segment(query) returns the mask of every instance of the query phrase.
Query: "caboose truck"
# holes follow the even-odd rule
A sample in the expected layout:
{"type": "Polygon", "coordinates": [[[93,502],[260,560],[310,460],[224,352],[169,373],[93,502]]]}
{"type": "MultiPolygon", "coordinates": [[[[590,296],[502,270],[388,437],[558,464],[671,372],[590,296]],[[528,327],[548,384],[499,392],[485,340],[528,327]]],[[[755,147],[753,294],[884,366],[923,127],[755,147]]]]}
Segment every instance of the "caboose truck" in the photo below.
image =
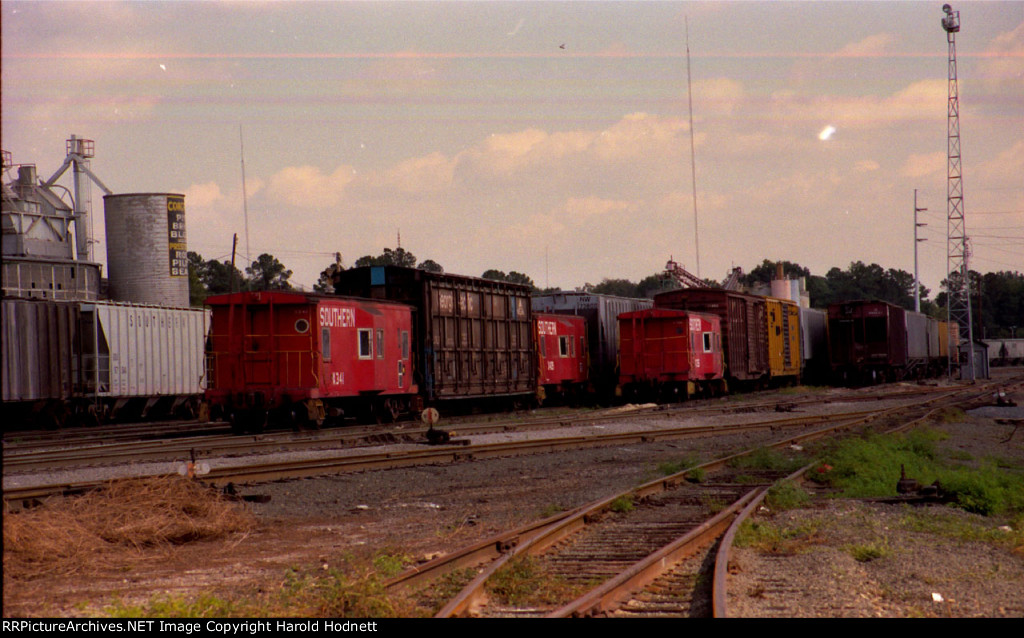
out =
{"type": "Polygon", "coordinates": [[[237,432],[262,431],[269,418],[296,427],[307,424],[318,427],[326,420],[365,414],[394,418],[418,406],[417,387],[412,378],[412,309],[405,305],[382,301],[274,291],[270,292],[246,292],[212,296],[205,301],[214,311],[208,349],[209,382],[206,397],[213,408],[221,410],[237,432]]]}

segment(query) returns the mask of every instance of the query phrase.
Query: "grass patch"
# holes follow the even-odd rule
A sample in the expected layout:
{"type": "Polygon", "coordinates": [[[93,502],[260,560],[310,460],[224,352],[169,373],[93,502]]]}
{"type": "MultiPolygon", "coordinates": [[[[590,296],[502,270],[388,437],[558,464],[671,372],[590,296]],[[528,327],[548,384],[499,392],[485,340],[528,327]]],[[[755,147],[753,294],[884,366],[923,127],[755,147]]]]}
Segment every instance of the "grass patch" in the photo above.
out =
{"type": "Polygon", "coordinates": [[[729,466],[735,469],[748,469],[753,470],[758,469],[784,471],[795,471],[805,464],[807,460],[792,457],[778,450],[771,448],[758,448],[751,453],[734,459],[729,462],[729,466]]]}
{"type": "Polygon", "coordinates": [[[129,605],[117,602],[104,610],[112,617],[158,618],[317,617],[343,618],[394,617],[408,617],[422,614],[408,598],[390,595],[385,588],[386,578],[374,570],[346,572],[340,569],[301,571],[290,570],[273,586],[238,592],[225,596],[205,592],[195,596],[183,595],[158,595],[141,604],[129,605]]]}
{"type": "Polygon", "coordinates": [[[792,481],[783,481],[772,486],[768,491],[765,498],[765,504],[771,509],[777,511],[800,508],[806,506],[811,500],[810,495],[804,490],[792,481]]]}
{"type": "Polygon", "coordinates": [[[657,467],[657,472],[662,476],[669,476],[700,464],[700,460],[695,457],[685,457],[675,461],[668,461],[660,463],[657,467]]]}
{"type": "Polygon", "coordinates": [[[859,562],[869,562],[890,556],[893,551],[884,543],[874,542],[872,543],[849,545],[843,547],[843,549],[859,562]]]}
{"type": "Polygon", "coordinates": [[[1018,473],[1001,470],[993,463],[984,463],[975,468],[965,467],[954,463],[950,457],[942,457],[937,451],[935,443],[947,435],[932,430],[918,429],[904,435],[876,435],[842,440],[826,452],[824,462],[832,467],[829,471],[816,477],[840,491],[843,497],[874,497],[897,496],[896,487],[903,466],[908,477],[918,480],[921,485],[928,485],[937,480],[952,503],[968,511],[985,515],[994,515],[1024,511],[1024,481],[1018,473]]]}
{"type": "Polygon", "coordinates": [[[384,578],[390,578],[396,576],[415,560],[407,554],[401,553],[397,553],[383,552],[374,557],[372,563],[377,573],[384,578]]]}
{"type": "Polygon", "coordinates": [[[539,516],[542,520],[553,516],[566,510],[564,507],[554,504],[549,504],[542,509],[539,513],[539,516]]]}
{"type": "Polygon", "coordinates": [[[693,483],[699,483],[703,482],[706,476],[706,470],[703,468],[695,468],[687,473],[686,476],[687,481],[693,483]]]}
{"type": "Polygon", "coordinates": [[[548,574],[535,558],[527,556],[511,560],[494,574],[487,584],[487,589],[490,595],[501,604],[521,607],[526,606],[553,605],[574,597],[583,587],[571,585],[560,576],[548,574]]]}
{"type": "Polygon", "coordinates": [[[609,506],[610,510],[617,513],[626,513],[631,512],[635,507],[634,497],[630,495],[621,496],[613,500],[609,506]]]}
{"type": "Polygon", "coordinates": [[[1024,557],[1024,513],[1019,514],[1006,525],[993,524],[990,520],[967,516],[954,510],[926,512],[910,511],[900,520],[900,526],[906,530],[949,538],[963,542],[982,542],[1002,546],[1024,557]]]}
{"type": "Polygon", "coordinates": [[[771,521],[755,520],[746,520],[740,527],[734,540],[734,545],[741,548],[752,548],[767,554],[780,555],[793,555],[805,550],[812,545],[820,543],[821,539],[818,523],[806,523],[800,526],[792,528],[783,528],[771,521]]]}
{"type": "Polygon", "coordinates": [[[818,395],[828,393],[831,388],[820,386],[798,385],[800,386],[791,386],[778,389],[778,394],[785,395],[818,395]]]}

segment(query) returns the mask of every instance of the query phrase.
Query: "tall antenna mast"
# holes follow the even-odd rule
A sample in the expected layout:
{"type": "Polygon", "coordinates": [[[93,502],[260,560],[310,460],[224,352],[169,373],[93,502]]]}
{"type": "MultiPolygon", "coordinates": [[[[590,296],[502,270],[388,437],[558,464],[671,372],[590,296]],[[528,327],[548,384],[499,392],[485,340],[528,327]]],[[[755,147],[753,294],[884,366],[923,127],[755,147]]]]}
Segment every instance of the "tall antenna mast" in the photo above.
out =
{"type": "Polygon", "coordinates": [[[687,78],[688,90],[689,120],[691,155],[691,169],[694,221],[694,230],[696,261],[696,272],[698,279],[700,276],[699,237],[695,167],[695,155],[693,121],[692,94],[690,60],[690,53],[688,37],[688,18],[684,18],[686,29],[687,78]]]}
{"type": "Polygon", "coordinates": [[[246,259],[251,261],[251,257],[249,241],[249,231],[247,205],[246,183],[245,174],[244,151],[244,141],[242,133],[242,124],[239,128],[240,134],[240,144],[241,164],[242,180],[243,202],[243,207],[245,228],[246,250],[246,259]]]}
{"type": "MultiPolygon", "coordinates": [[[[975,377],[973,357],[973,329],[971,312],[967,241],[963,202],[960,144],[959,109],[955,35],[960,29],[959,11],[953,11],[949,3],[941,7],[946,15],[940,22],[947,35],[948,53],[947,172],[947,199],[948,203],[947,232],[947,278],[948,286],[947,317],[950,322],[950,344],[955,343],[958,336],[965,340],[968,350],[966,365],[961,374],[962,379],[973,381],[975,377]],[[955,334],[954,321],[959,328],[959,335],[955,334]]],[[[949,361],[948,372],[952,375],[952,361],[949,361]]]]}

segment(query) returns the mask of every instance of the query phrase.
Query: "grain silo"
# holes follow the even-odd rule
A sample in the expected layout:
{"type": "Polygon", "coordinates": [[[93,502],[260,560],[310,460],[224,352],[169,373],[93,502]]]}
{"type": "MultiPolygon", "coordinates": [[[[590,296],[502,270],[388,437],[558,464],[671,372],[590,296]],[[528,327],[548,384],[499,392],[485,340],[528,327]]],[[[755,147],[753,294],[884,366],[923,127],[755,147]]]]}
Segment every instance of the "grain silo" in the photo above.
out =
{"type": "Polygon", "coordinates": [[[112,194],[104,197],[109,289],[111,299],[119,301],[185,307],[189,306],[188,266],[186,241],[184,195],[163,193],[112,194]]]}

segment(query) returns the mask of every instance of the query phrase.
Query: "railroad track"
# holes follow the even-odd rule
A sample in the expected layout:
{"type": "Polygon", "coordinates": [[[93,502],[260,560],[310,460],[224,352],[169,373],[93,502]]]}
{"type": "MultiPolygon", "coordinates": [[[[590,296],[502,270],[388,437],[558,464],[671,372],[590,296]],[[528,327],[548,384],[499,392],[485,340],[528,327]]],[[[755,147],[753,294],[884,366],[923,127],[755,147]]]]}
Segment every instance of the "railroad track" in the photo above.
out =
{"type": "MultiPolygon", "coordinates": [[[[39,438],[24,438],[18,433],[8,433],[3,444],[4,475],[49,469],[169,460],[209,459],[214,457],[265,454],[290,450],[335,449],[396,443],[414,443],[427,441],[427,429],[409,421],[387,426],[357,426],[319,431],[275,432],[250,436],[232,436],[226,423],[208,423],[136,424],[91,430],[86,433],[40,433],[39,438]]],[[[896,398],[903,399],[936,393],[938,388],[893,391],[890,387],[882,392],[825,399],[815,396],[801,397],[781,402],[777,400],[719,403],[698,402],[681,404],[619,408],[514,418],[504,415],[484,421],[459,419],[444,428],[455,438],[504,432],[518,432],[614,422],[626,419],[693,417],[733,413],[743,414],[777,410],[798,411],[801,406],[826,402],[870,402],[896,398]]]]}
{"type": "MultiPolygon", "coordinates": [[[[692,483],[697,473],[720,471],[741,454],[697,466],[583,507],[491,539],[409,571],[387,584],[391,589],[413,589],[445,572],[472,567],[476,576],[438,612],[437,616],[524,615],[562,616],[659,614],[682,615],[710,613],[711,603],[693,601],[709,597],[695,595],[701,562],[674,571],[670,569],[726,533],[730,520],[753,508],[765,492],[765,484],[751,489],[748,471],[743,481],[714,477],[715,483],[692,483]],[[524,568],[536,571],[563,585],[559,593],[509,604],[506,585],[509,573],[523,572],[524,568]],[[708,502],[731,504],[713,517],[706,517],[708,502]],[[626,516],[624,503],[632,504],[635,514],[626,516]]],[[[913,405],[886,409],[869,416],[853,418],[773,444],[777,449],[795,450],[795,444],[875,421],[883,429],[892,429],[897,420],[901,428],[909,427],[933,413],[938,407],[990,396],[988,386],[977,386],[930,397],[913,405]]],[[[724,573],[728,555],[726,548],[715,571],[724,573]]],[[[776,471],[761,476],[759,481],[768,482],[780,476],[776,471]]]]}

